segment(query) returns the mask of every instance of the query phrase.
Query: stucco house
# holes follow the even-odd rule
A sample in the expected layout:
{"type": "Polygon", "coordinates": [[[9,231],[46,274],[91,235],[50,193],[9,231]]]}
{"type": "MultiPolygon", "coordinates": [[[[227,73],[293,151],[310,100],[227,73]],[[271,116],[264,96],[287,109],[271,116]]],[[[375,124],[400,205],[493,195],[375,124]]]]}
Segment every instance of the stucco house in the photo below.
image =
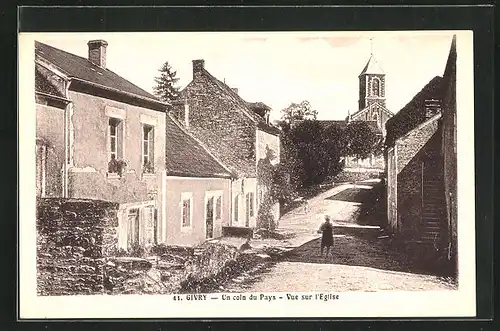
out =
{"type": "Polygon", "coordinates": [[[107,42],[101,40],[88,41],[88,58],[78,56],[40,42],[35,42],[35,72],[37,197],[84,198],[119,202],[119,247],[125,249],[138,245],[153,244],[164,239],[166,233],[165,196],[166,173],[165,166],[165,113],[168,106],[153,96],[107,68],[106,57],[107,42]]]}
{"type": "MultiPolygon", "coordinates": [[[[264,179],[265,175],[259,172],[261,165],[270,163],[274,165],[280,162],[280,130],[269,123],[269,116],[270,108],[261,102],[251,103],[244,100],[239,96],[237,89],[231,88],[208,72],[205,68],[205,60],[193,60],[193,80],[180,92],[178,100],[173,106],[172,116],[194,137],[203,143],[207,148],[235,177],[231,179],[230,187],[231,195],[230,203],[231,217],[228,226],[252,228],[257,226],[257,212],[269,193],[269,187],[264,179]]],[[[270,207],[275,221],[279,220],[279,204],[275,203],[270,207]]]]}
{"type": "Polygon", "coordinates": [[[421,256],[425,256],[430,261],[443,261],[452,262],[456,267],[456,248],[457,242],[456,219],[456,98],[456,40],[454,36],[451,46],[449,56],[443,76],[436,76],[402,109],[393,117],[387,121],[386,151],[387,173],[387,205],[388,229],[405,242],[408,250],[414,251],[421,256]]]}
{"type": "Polygon", "coordinates": [[[167,217],[165,243],[176,245],[190,245],[199,243],[205,240],[222,236],[222,227],[230,224],[231,215],[230,211],[231,199],[231,180],[236,177],[219,161],[215,158],[201,142],[194,137],[175,119],[167,114],[166,121],[167,138],[166,143],[166,167],[167,171],[166,184],[166,204],[165,208],[167,217]]]}

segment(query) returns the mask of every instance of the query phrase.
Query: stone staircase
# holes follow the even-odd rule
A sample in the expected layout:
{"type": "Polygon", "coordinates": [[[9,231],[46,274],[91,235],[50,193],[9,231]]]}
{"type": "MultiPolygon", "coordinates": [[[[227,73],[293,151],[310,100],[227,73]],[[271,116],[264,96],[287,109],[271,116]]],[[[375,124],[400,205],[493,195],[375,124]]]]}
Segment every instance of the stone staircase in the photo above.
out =
{"type": "Polygon", "coordinates": [[[427,174],[423,180],[422,214],[421,233],[421,241],[435,246],[434,248],[439,249],[446,241],[447,225],[445,204],[446,204],[444,193],[442,178],[438,175],[430,174],[432,175],[427,174]]]}

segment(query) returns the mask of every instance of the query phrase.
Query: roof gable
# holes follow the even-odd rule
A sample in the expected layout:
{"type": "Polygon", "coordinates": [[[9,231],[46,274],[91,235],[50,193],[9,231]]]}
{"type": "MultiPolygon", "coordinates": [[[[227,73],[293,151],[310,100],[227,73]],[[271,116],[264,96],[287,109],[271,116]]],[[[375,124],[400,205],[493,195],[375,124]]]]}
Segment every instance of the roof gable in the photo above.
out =
{"type": "Polygon", "coordinates": [[[360,116],[364,113],[376,107],[379,108],[390,117],[394,116],[394,113],[393,113],[383,105],[377,102],[374,102],[368,106],[360,110],[359,110],[351,115],[350,115],[352,119],[354,119],[359,116],[360,116]]]}
{"type": "Polygon", "coordinates": [[[372,53],[367,63],[360,74],[361,77],[361,75],[370,74],[378,74],[382,75],[386,74],[384,72],[373,55],[372,53]]]}
{"type": "Polygon", "coordinates": [[[210,178],[214,177],[225,178],[229,178],[233,176],[220,162],[215,159],[201,143],[186,131],[178,124],[174,118],[167,114],[166,119],[166,167],[168,175],[192,177],[210,178]]]}
{"type": "Polygon", "coordinates": [[[35,41],[35,54],[37,59],[41,58],[58,68],[63,73],[69,77],[118,91],[130,94],[156,102],[160,102],[156,97],[137,86],[119,75],[108,69],[102,68],[94,64],[87,59],[40,42],[35,41]]]}

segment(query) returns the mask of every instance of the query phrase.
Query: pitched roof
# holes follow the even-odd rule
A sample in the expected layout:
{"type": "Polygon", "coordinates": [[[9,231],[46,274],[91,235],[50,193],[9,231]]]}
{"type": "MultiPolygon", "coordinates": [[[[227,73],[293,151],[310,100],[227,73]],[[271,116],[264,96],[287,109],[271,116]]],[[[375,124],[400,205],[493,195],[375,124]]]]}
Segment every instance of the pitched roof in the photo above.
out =
{"type": "Polygon", "coordinates": [[[202,144],[187,132],[167,113],[166,120],[166,167],[168,175],[179,176],[192,177],[211,178],[215,177],[222,178],[231,178],[232,174],[215,159],[202,144]]]}
{"type": "Polygon", "coordinates": [[[44,59],[56,67],[67,76],[102,86],[108,88],[134,95],[154,101],[160,102],[157,98],[114,72],[106,68],[102,68],[94,64],[87,59],[37,41],[35,41],[35,51],[36,57],[44,59]]]}
{"type": "Polygon", "coordinates": [[[234,90],[211,74],[203,67],[202,72],[233,101],[238,106],[241,111],[249,117],[252,121],[256,123],[259,129],[268,133],[276,135],[280,133],[279,129],[266,121],[263,117],[254,111],[252,107],[261,104],[270,109],[268,106],[261,102],[255,103],[250,103],[246,101],[237,94],[234,90]]]}
{"type": "Polygon", "coordinates": [[[35,91],[47,94],[61,98],[65,98],[65,95],[44,76],[40,71],[38,67],[36,67],[35,70],[35,91]]]}
{"type": "MultiPolygon", "coordinates": [[[[350,115],[352,117],[350,118],[355,117],[360,114],[366,111],[371,108],[376,106],[380,108],[384,111],[390,116],[394,116],[394,113],[393,113],[387,108],[383,105],[378,102],[374,102],[368,106],[362,109],[361,109],[350,115]]],[[[348,118],[349,116],[345,117],[348,118]]]]}
{"type": "Polygon", "coordinates": [[[373,55],[372,53],[367,63],[364,68],[360,74],[360,75],[369,74],[385,74],[373,55]]]}
{"type": "Polygon", "coordinates": [[[442,87],[443,79],[441,76],[437,76],[432,79],[423,87],[421,91],[416,94],[408,104],[403,107],[400,111],[386,122],[386,129],[387,133],[386,138],[386,146],[392,146],[396,140],[421,124],[428,119],[426,112],[429,109],[426,104],[426,100],[439,101],[442,97],[442,87]]]}

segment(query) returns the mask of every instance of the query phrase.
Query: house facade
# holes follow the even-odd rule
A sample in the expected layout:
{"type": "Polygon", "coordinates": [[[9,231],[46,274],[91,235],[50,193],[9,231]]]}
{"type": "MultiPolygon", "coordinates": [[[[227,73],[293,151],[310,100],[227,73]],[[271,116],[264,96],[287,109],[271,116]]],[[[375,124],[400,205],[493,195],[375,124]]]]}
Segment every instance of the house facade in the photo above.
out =
{"type": "Polygon", "coordinates": [[[232,179],[236,177],[211,154],[203,144],[195,138],[178,122],[168,114],[166,120],[167,137],[166,144],[166,167],[167,171],[166,184],[166,202],[165,209],[167,217],[166,224],[166,230],[163,236],[163,242],[175,245],[191,245],[222,236],[222,227],[231,224],[231,215],[230,211],[231,201],[232,179]]]}
{"type": "Polygon", "coordinates": [[[161,234],[165,232],[166,218],[163,206],[165,199],[165,111],[168,106],[106,67],[106,42],[101,39],[88,42],[88,58],[78,56],[39,42],[35,42],[35,80],[37,159],[37,197],[57,197],[106,200],[119,203],[119,247],[126,250],[139,245],[153,244],[161,240],[161,234]]]}
{"type": "Polygon", "coordinates": [[[388,229],[405,242],[408,249],[416,252],[430,261],[450,262],[456,266],[456,247],[457,243],[456,216],[456,106],[455,98],[456,88],[456,40],[454,36],[443,77],[435,77],[399,112],[387,122],[386,150],[387,174],[387,205],[388,229]]]}
{"type": "MultiPolygon", "coordinates": [[[[229,171],[235,175],[230,184],[231,200],[230,208],[231,216],[228,226],[243,227],[257,227],[257,213],[259,208],[269,192],[269,185],[262,180],[263,176],[259,176],[259,164],[268,163],[275,165],[280,161],[280,142],[279,137],[280,131],[269,123],[269,114],[270,108],[261,102],[253,103],[246,102],[239,95],[237,89],[231,88],[208,72],[205,68],[205,60],[193,60],[193,80],[180,92],[178,102],[174,104],[172,113],[174,117],[187,131],[204,144],[207,148],[229,171]]],[[[279,204],[275,203],[271,207],[275,221],[279,220],[279,204]]]]}

